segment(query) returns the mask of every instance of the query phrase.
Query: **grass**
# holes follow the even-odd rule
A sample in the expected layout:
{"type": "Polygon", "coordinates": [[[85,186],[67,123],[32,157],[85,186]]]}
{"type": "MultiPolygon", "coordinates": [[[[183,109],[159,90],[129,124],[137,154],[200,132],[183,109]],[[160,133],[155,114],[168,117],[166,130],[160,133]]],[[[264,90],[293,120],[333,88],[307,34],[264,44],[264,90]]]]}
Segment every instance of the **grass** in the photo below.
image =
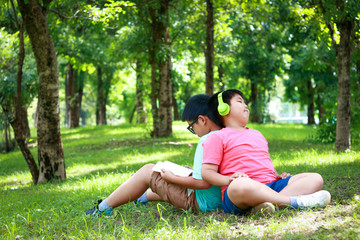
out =
{"type": "MultiPolygon", "coordinates": [[[[0,153],[0,235],[2,239],[180,239],[265,239],[269,238],[282,239],[359,239],[360,231],[360,200],[359,195],[360,175],[360,147],[353,145],[351,151],[339,154],[335,153],[333,144],[317,144],[310,140],[315,131],[312,127],[301,125],[250,125],[250,127],[260,130],[268,140],[271,158],[278,172],[286,171],[294,174],[304,172],[319,172],[325,180],[324,188],[332,193],[332,203],[324,209],[301,211],[286,209],[277,211],[269,217],[256,215],[245,217],[225,214],[221,211],[210,213],[194,213],[177,209],[166,203],[150,203],[145,206],[137,206],[129,204],[117,208],[113,216],[97,218],[85,216],[84,211],[90,208],[95,199],[104,198],[138,169],[146,163],[168,160],[184,165],[191,165],[198,138],[188,133],[184,123],[174,122],[174,137],[159,139],[149,139],[149,127],[124,124],[116,126],[86,127],[75,129],[61,129],[66,162],[67,180],[34,186],[31,182],[31,177],[26,164],[20,152],[16,151],[6,154],[0,153]]],[[[32,152],[36,158],[37,149],[33,147],[32,152]]]]}

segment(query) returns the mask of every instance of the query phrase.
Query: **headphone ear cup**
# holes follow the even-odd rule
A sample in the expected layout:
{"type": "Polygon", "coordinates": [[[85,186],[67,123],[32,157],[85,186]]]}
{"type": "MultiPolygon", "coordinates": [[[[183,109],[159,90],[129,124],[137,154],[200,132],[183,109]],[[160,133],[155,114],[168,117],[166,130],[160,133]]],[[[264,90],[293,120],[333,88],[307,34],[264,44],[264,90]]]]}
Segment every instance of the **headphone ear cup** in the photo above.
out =
{"type": "Polygon", "coordinates": [[[223,116],[227,115],[230,111],[230,106],[226,103],[223,102],[222,95],[222,91],[220,94],[219,92],[218,98],[218,102],[219,104],[217,109],[220,115],[223,116]]]}
{"type": "Polygon", "coordinates": [[[218,106],[218,111],[221,116],[225,116],[230,112],[230,108],[228,104],[227,103],[223,103],[218,106]]]}

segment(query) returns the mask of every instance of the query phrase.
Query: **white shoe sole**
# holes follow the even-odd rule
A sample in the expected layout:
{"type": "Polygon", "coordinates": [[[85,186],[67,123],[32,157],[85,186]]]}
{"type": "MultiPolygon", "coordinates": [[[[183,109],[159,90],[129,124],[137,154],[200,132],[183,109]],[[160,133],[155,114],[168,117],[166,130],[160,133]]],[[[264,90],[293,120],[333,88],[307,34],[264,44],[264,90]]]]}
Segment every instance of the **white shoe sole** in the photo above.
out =
{"type": "Polygon", "coordinates": [[[322,195],[323,193],[325,201],[324,202],[323,204],[319,204],[320,207],[324,207],[330,203],[331,201],[331,195],[328,191],[324,190],[320,190],[322,191],[319,191],[319,193],[321,192],[322,195]]]}
{"type": "Polygon", "coordinates": [[[275,207],[272,203],[268,202],[263,202],[263,203],[256,205],[250,212],[250,214],[262,213],[265,214],[270,214],[275,212],[275,207]]]}

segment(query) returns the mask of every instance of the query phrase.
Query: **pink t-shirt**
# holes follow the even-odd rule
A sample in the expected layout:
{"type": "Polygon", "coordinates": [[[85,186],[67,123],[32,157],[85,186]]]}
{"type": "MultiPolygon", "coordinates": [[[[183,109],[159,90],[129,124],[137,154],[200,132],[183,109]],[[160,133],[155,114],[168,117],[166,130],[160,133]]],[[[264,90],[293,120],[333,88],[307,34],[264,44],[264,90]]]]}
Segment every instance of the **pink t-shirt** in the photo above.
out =
{"type": "MultiPolygon", "coordinates": [[[[218,170],[220,174],[230,176],[237,172],[242,172],[248,175],[253,180],[266,184],[270,183],[277,180],[274,167],[268,152],[268,145],[267,141],[259,131],[251,129],[248,129],[241,131],[229,128],[223,128],[223,129],[212,134],[207,138],[203,144],[203,163],[214,164],[219,166],[218,170]]],[[[223,194],[227,187],[222,187],[223,194]]]]}

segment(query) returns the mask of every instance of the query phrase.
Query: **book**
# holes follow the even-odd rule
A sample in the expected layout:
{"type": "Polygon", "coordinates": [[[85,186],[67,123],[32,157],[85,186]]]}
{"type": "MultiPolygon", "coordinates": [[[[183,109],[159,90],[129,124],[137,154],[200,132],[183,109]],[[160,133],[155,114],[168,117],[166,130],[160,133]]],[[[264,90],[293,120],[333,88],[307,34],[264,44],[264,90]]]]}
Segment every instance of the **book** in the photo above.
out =
{"type": "Polygon", "coordinates": [[[155,166],[152,169],[152,170],[157,172],[161,172],[161,169],[165,169],[170,171],[175,175],[186,177],[190,175],[193,171],[193,170],[182,166],[168,161],[163,161],[165,162],[157,162],[155,166]]]}

